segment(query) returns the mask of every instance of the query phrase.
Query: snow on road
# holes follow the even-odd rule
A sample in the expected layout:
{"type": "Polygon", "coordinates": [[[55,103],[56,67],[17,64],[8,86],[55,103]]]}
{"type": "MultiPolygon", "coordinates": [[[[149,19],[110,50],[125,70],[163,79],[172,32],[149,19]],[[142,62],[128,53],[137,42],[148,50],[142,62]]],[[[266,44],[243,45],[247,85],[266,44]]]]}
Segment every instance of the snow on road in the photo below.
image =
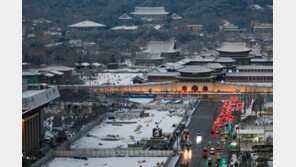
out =
{"type": "Polygon", "coordinates": [[[108,158],[88,158],[88,160],[81,160],[70,158],[56,158],[48,164],[48,167],[98,167],[140,167],[138,166],[147,167],[153,167],[157,166],[157,163],[165,162],[168,158],[169,157],[112,157],[108,158]]]}
{"type": "MultiPolygon", "coordinates": [[[[119,147],[123,148],[127,148],[129,144],[133,144],[142,139],[149,139],[152,135],[152,129],[156,127],[155,123],[158,123],[158,126],[163,129],[163,134],[172,134],[176,127],[173,127],[173,124],[179,124],[183,118],[181,116],[170,114],[169,111],[146,110],[145,112],[150,114],[150,117],[139,118],[135,118],[127,121],[131,122],[135,122],[137,123],[126,124],[122,124],[118,126],[106,123],[107,120],[100,125],[96,127],[91,131],[89,133],[90,137],[85,136],[73,143],[71,147],[72,149],[75,148],[115,148],[119,147]],[[101,140],[108,135],[119,135],[120,140],[115,141],[101,140]]],[[[116,119],[117,122],[122,122],[123,120],[116,119]]]]}

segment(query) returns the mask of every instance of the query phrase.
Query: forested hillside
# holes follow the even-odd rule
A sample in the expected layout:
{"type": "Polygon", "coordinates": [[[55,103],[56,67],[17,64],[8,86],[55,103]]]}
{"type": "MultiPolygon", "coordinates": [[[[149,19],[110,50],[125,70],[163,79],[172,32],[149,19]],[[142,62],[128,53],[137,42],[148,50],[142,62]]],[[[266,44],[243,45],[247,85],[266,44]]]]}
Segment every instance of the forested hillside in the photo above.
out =
{"type": "Polygon", "coordinates": [[[134,9],[135,6],[164,6],[166,10],[172,13],[176,13],[183,17],[185,21],[191,23],[212,24],[221,19],[226,19],[240,26],[248,25],[250,20],[258,19],[262,22],[267,22],[272,23],[272,10],[266,7],[268,5],[272,5],[273,1],[271,0],[23,0],[23,17],[28,19],[45,18],[53,20],[62,25],[66,25],[86,19],[104,23],[111,26],[117,24],[118,17],[124,13],[130,14],[134,9]],[[265,10],[256,15],[252,15],[250,7],[251,4],[260,4],[265,10]]]}

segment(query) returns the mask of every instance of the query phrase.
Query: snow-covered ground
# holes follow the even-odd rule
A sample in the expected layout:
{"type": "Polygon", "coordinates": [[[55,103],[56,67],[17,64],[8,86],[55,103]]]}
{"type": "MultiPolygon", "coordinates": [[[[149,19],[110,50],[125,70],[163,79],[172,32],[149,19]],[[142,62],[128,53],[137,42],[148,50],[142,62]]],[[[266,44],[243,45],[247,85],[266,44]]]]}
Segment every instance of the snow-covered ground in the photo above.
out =
{"type": "Polygon", "coordinates": [[[140,167],[138,166],[147,167],[153,167],[157,166],[157,163],[161,163],[161,162],[165,163],[168,158],[169,157],[112,157],[108,158],[88,158],[88,160],[81,160],[70,158],[56,158],[48,164],[48,167],[99,167],[140,167]]]}
{"type": "MultiPolygon", "coordinates": [[[[138,123],[116,125],[108,124],[106,122],[107,120],[100,125],[96,127],[91,131],[89,133],[90,137],[85,136],[80,139],[73,144],[70,148],[117,148],[115,147],[127,148],[129,144],[133,144],[142,139],[149,139],[152,135],[152,129],[156,127],[156,122],[159,127],[163,129],[163,134],[172,134],[176,127],[173,127],[173,124],[179,124],[183,118],[174,113],[170,114],[169,111],[146,110],[145,112],[150,114],[149,117],[139,118],[135,118],[127,121],[132,122],[136,122],[138,123]],[[108,135],[118,135],[119,140],[115,141],[101,140],[108,135]]],[[[122,120],[117,119],[118,122],[122,122],[122,120]]]]}
{"type": "Polygon", "coordinates": [[[85,84],[88,85],[126,85],[133,84],[132,79],[133,77],[138,76],[143,76],[143,73],[98,73],[98,75],[96,78],[96,80],[85,80],[85,84]]]}
{"type": "Polygon", "coordinates": [[[151,98],[129,98],[128,101],[133,102],[140,104],[147,104],[153,101],[155,99],[151,98]]]}

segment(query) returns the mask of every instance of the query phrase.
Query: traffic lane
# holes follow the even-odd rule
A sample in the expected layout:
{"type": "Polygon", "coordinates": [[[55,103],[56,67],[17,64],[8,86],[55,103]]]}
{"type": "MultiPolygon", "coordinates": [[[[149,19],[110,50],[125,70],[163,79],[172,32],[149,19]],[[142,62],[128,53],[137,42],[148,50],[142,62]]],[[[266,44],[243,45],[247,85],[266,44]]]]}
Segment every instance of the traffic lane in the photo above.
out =
{"type": "Polygon", "coordinates": [[[201,166],[205,166],[206,162],[207,161],[202,159],[202,149],[207,146],[208,141],[211,141],[212,143],[218,141],[210,137],[210,131],[211,127],[217,116],[218,111],[220,111],[222,104],[220,100],[221,99],[205,99],[200,103],[198,108],[197,109],[198,111],[193,114],[191,120],[192,118],[191,122],[188,127],[190,136],[191,136],[192,145],[192,149],[193,155],[189,166],[194,167],[201,166]],[[202,132],[202,140],[200,144],[195,143],[196,137],[196,135],[198,131],[202,132]]]}

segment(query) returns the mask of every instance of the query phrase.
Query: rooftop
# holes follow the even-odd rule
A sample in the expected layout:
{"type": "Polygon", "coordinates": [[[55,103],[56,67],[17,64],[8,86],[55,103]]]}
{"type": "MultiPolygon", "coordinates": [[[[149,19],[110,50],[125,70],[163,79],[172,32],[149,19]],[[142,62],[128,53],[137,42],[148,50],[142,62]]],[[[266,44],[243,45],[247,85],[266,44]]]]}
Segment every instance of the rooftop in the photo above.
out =
{"type": "Polygon", "coordinates": [[[221,47],[217,49],[215,49],[219,52],[229,52],[236,53],[245,52],[249,52],[253,50],[251,49],[246,47],[246,43],[244,42],[223,42],[221,47]]]}
{"type": "Polygon", "coordinates": [[[226,73],[226,77],[230,76],[231,77],[246,77],[251,76],[251,77],[255,76],[262,77],[260,76],[267,77],[272,77],[273,75],[273,73],[259,72],[234,72],[230,73],[226,73]]]}
{"type": "Polygon", "coordinates": [[[269,66],[257,65],[237,65],[236,68],[238,70],[242,70],[257,69],[272,70],[273,68],[273,66],[269,66]]]}
{"type": "Polygon", "coordinates": [[[201,73],[212,72],[212,69],[209,68],[205,66],[193,65],[187,65],[185,66],[182,68],[177,70],[180,72],[189,73],[201,73]]]}
{"type": "Polygon", "coordinates": [[[148,45],[147,49],[142,52],[157,53],[171,53],[178,52],[174,49],[175,43],[175,41],[150,41],[148,44],[148,45]]]}
{"type": "Polygon", "coordinates": [[[132,19],[132,17],[128,16],[125,12],[123,15],[118,18],[120,19],[124,19],[129,20],[127,19],[132,19]]]}
{"type": "Polygon", "coordinates": [[[151,72],[153,73],[148,73],[147,76],[175,76],[179,75],[179,72],[151,72]]]}
{"type": "Polygon", "coordinates": [[[135,12],[133,12],[130,14],[137,15],[164,15],[169,14],[169,12],[165,12],[165,11],[164,7],[135,7],[135,12]]]}
{"type": "Polygon", "coordinates": [[[93,27],[106,27],[104,26],[106,25],[97,23],[87,20],[85,21],[74,24],[73,24],[68,27],[76,28],[80,28],[93,27]]]}
{"type": "Polygon", "coordinates": [[[122,25],[124,26],[117,26],[112,28],[112,30],[134,30],[138,29],[138,26],[126,26],[122,25]]]}
{"type": "Polygon", "coordinates": [[[237,132],[237,134],[264,134],[264,129],[238,129],[237,132]]]}
{"type": "Polygon", "coordinates": [[[48,103],[53,100],[59,97],[60,95],[57,87],[50,87],[52,88],[37,90],[27,90],[23,92],[22,93],[22,110],[24,111],[28,111],[36,108],[43,105],[44,104],[48,103]]]}
{"type": "Polygon", "coordinates": [[[224,68],[224,66],[219,63],[210,63],[206,64],[207,67],[211,69],[215,69],[224,68]]]}
{"type": "Polygon", "coordinates": [[[63,66],[50,66],[40,69],[42,71],[55,71],[53,70],[58,71],[64,72],[69,71],[73,71],[74,69],[74,68],[63,66]]]}

